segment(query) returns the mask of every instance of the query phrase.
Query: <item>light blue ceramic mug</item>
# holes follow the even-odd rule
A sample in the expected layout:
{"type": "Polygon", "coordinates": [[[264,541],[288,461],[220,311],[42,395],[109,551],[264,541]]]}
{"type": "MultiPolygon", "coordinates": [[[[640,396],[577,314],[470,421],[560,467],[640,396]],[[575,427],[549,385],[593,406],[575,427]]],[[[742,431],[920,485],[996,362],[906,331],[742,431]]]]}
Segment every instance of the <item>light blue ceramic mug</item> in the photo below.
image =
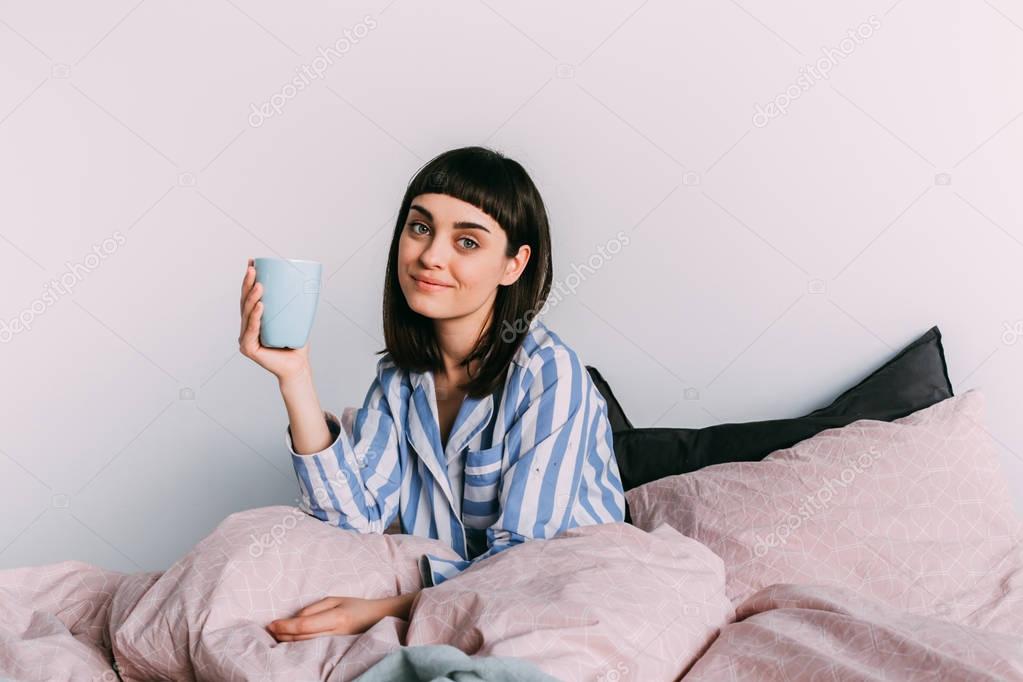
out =
{"type": "Polygon", "coordinates": [[[322,271],[322,263],[315,261],[266,257],[253,259],[256,272],[255,281],[261,284],[263,309],[260,327],[260,341],[263,346],[274,348],[299,348],[305,346],[312,328],[318,303],[322,271]]]}

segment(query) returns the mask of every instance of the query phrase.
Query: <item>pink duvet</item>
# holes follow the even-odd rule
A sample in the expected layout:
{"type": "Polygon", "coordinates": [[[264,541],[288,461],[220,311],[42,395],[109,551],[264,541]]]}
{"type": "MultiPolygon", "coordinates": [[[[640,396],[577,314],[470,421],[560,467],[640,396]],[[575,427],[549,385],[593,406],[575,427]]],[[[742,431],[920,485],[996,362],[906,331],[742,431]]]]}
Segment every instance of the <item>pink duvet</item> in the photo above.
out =
{"type": "Polygon", "coordinates": [[[550,540],[528,542],[487,559],[440,585],[420,592],[407,621],[389,616],[363,634],[276,643],[264,625],[327,595],[381,597],[420,589],[417,557],[426,552],[453,557],[451,550],[438,541],[406,535],[361,535],[332,527],[283,505],[235,513],[166,572],[123,574],[72,561],[0,572],[0,675],[22,680],[116,680],[112,660],[125,680],[346,680],[355,678],[399,645],[451,644],[474,656],[517,656],[559,679],[678,679],[734,617],[733,607],[724,594],[724,565],[709,549],[666,526],[649,533],[624,523],[579,527],[550,540]]]}
{"type": "Polygon", "coordinates": [[[912,614],[837,586],[778,584],[763,588],[734,608],[725,596],[723,562],[705,547],[665,525],[649,533],[623,523],[578,528],[551,540],[530,542],[496,556],[419,596],[408,622],[388,617],[363,634],[278,644],[262,628],[268,622],[328,593],[379,596],[418,588],[417,555],[424,551],[449,551],[434,541],[403,535],[358,535],[337,530],[286,507],[270,507],[234,514],[166,572],[123,574],[72,561],[0,572],[0,675],[19,680],[82,680],[115,682],[114,655],[124,680],[348,680],[359,675],[397,646],[448,643],[476,656],[519,656],[563,680],[729,680],[734,679],[907,680],[922,679],[1023,680],[1023,637],[912,614]]]}
{"type": "MultiPolygon", "coordinates": [[[[763,589],[744,601],[705,653],[676,651],[680,660],[688,655],[693,663],[683,681],[754,680],[1023,680],[1023,638],[952,623],[942,619],[908,614],[839,587],[777,584],[763,589]]],[[[3,598],[0,619],[0,674],[18,680],[80,680],[115,682],[117,678],[109,663],[108,625],[116,628],[124,617],[110,611],[131,607],[158,580],[159,573],[128,575],[106,571],[78,562],[66,562],[43,567],[0,572],[3,598]]],[[[406,627],[390,618],[344,646],[346,666],[336,666],[337,638],[282,646],[276,664],[265,667],[267,642],[242,624],[236,630],[238,646],[247,642],[256,661],[223,661],[203,679],[351,679],[396,645],[406,627]],[[306,678],[299,675],[313,671],[315,676],[306,678]]],[[[547,616],[544,628],[530,628],[529,615],[519,611],[514,624],[500,625],[500,612],[482,618],[488,636],[503,630],[511,635],[496,647],[487,642],[488,653],[531,653],[535,659],[554,652],[574,634],[580,650],[589,654],[584,627],[591,626],[582,610],[574,622],[569,615],[547,616]],[[560,644],[543,644],[544,635],[557,634],[560,644]]],[[[644,672],[673,650],[670,639],[641,654],[622,652],[624,658],[608,662],[602,672],[581,669],[574,675],[562,668],[562,680],[677,680],[671,673],[649,677],[644,672]],[[638,657],[652,660],[638,667],[629,667],[638,657]]],[[[455,625],[470,640],[478,633],[458,620],[478,616],[483,603],[465,609],[453,609],[452,619],[434,630],[430,624],[433,615],[411,616],[421,631],[441,635],[455,625]]],[[[624,633],[633,642],[644,628],[624,633]]],[[[478,642],[469,642],[469,650],[482,650],[478,642]]],[[[464,602],[465,591],[451,596],[464,602]]],[[[429,610],[434,611],[441,602],[433,601],[429,610]]],[[[643,609],[631,608],[631,618],[643,609]]],[[[544,667],[557,668],[557,660],[544,667]]]]}
{"type": "MultiPolygon", "coordinates": [[[[115,681],[114,658],[123,680],[350,680],[402,645],[450,644],[474,656],[518,657],[559,679],[613,681],[784,679],[802,680],[1023,679],[1023,637],[909,612],[839,585],[771,584],[735,605],[727,599],[724,561],[707,547],[664,524],[648,532],[625,523],[578,527],[552,539],[528,542],[487,559],[438,586],[421,591],[407,621],[389,616],[364,633],[277,644],[264,625],[328,594],[377,597],[420,589],[417,559],[424,552],[446,555],[452,551],[437,541],[405,535],[360,535],[330,527],[289,507],[276,506],[235,513],[166,572],[123,574],[72,561],[0,572],[0,679],[115,681]]],[[[1006,583],[1007,592],[977,610],[978,621],[1020,599],[1019,589],[1006,583]]]]}

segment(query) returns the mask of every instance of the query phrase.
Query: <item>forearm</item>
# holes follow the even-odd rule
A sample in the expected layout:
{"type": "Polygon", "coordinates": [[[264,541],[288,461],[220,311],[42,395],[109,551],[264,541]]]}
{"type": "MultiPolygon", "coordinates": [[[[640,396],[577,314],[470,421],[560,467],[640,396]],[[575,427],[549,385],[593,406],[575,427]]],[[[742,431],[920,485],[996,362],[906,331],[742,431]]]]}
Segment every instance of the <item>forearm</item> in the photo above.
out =
{"type": "Polygon", "coordinates": [[[299,454],[308,454],[318,452],[329,446],[333,440],[315,389],[310,369],[306,369],[303,373],[279,381],[279,385],[288,415],[294,451],[299,454]]]}

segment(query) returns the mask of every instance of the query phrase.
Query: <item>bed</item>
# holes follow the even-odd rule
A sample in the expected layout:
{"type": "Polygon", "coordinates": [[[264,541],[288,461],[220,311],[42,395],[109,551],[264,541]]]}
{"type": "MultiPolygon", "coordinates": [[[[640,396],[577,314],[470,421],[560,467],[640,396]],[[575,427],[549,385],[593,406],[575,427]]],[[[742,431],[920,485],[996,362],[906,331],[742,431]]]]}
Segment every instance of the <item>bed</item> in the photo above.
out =
{"type": "Polygon", "coordinates": [[[978,388],[953,397],[935,328],[827,407],[786,424],[722,425],[713,435],[663,430],[637,434],[600,374],[593,372],[616,423],[616,451],[628,476],[629,522],[576,527],[548,540],[529,541],[487,559],[436,587],[422,590],[417,560],[425,553],[456,558],[438,541],[395,532],[361,535],[329,526],[291,506],[271,506],[234,513],[165,572],[121,573],[74,561],[0,571],[0,677],[32,680],[377,680],[402,669],[410,680],[412,654],[421,655],[423,679],[617,680],[1023,680],[1023,529],[985,424],[986,398],[978,388]],[[419,591],[408,620],[387,617],[363,633],[278,644],[264,626],[330,593],[372,598],[419,591]],[[726,442],[745,443],[753,432],[759,447],[711,452],[726,442]]]}

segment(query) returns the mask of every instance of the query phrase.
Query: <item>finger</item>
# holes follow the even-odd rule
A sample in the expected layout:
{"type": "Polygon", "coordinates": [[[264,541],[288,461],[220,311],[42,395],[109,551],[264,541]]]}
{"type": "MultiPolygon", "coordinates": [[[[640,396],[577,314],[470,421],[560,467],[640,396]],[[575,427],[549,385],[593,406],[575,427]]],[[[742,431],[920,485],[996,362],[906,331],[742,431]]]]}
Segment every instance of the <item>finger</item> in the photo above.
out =
{"type": "Polygon", "coordinates": [[[241,328],[239,340],[241,344],[243,337],[245,337],[251,326],[252,319],[255,308],[260,299],[251,300],[247,300],[243,308],[241,318],[241,328]]]}
{"type": "Polygon", "coordinates": [[[263,289],[261,284],[257,282],[251,288],[248,295],[244,301],[242,311],[242,316],[247,317],[256,303],[261,299],[263,289]]]}
{"type": "Polygon", "coordinates": [[[276,640],[280,642],[293,641],[301,641],[334,634],[335,633],[329,631],[327,632],[322,632],[299,635],[290,635],[286,634],[274,635],[276,640]]]}
{"type": "Polygon", "coordinates": [[[253,266],[249,266],[244,277],[242,282],[240,304],[240,310],[244,311],[244,304],[250,292],[255,279],[255,274],[253,266]]]}
{"type": "Polygon", "coordinates": [[[245,328],[239,341],[241,350],[245,352],[254,352],[260,347],[259,336],[260,322],[263,309],[263,305],[261,301],[256,304],[248,318],[245,328]]]}
{"type": "Polygon", "coordinates": [[[327,597],[311,604],[298,611],[296,616],[306,616],[318,613],[334,607],[340,603],[340,598],[334,597],[327,597]]]}
{"type": "Polygon", "coordinates": [[[296,617],[279,621],[275,624],[274,631],[279,634],[294,635],[301,635],[328,632],[336,627],[339,614],[332,608],[312,615],[296,617]]]}
{"type": "Polygon", "coordinates": [[[253,259],[250,259],[246,269],[241,288],[241,300],[244,301],[255,278],[255,271],[253,259]]]}
{"type": "Polygon", "coordinates": [[[273,630],[277,635],[298,635],[327,632],[334,628],[339,614],[330,609],[319,613],[308,616],[303,616],[276,621],[273,630]]]}

